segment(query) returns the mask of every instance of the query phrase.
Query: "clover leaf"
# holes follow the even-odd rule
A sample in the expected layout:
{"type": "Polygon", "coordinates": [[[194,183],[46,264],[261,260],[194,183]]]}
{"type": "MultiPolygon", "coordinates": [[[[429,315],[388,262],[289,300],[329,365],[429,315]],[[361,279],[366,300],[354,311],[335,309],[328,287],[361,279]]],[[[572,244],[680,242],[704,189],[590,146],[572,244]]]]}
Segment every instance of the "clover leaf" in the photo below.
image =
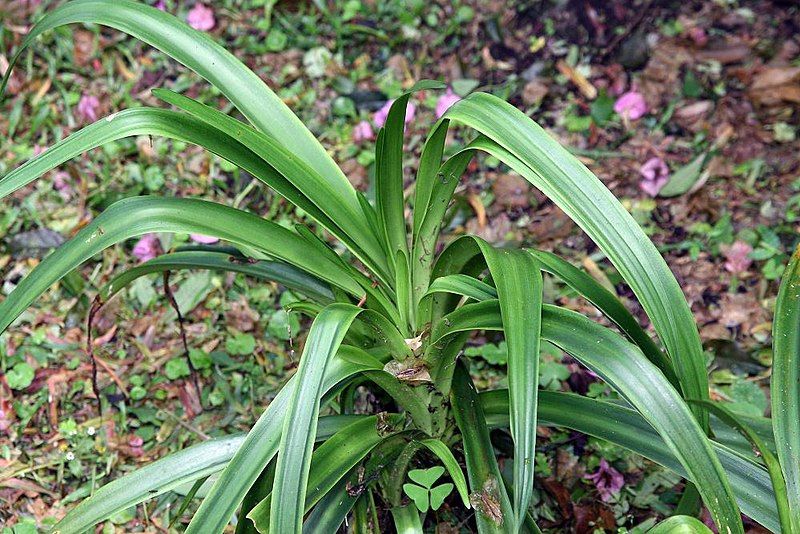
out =
{"type": "Polygon", "coordinates": [[[402,486],[407,496],[413,500],[418,510],[423,513],[427,512],[429,508],[436,511],[455,487],[452,483],[447,483],[432,487],[435,482],[441,477],[445,470],[443,466],[436,466],[426,469],[420,469],[409,471],[409,478],[418,484],[407,483],[402,486]]]}

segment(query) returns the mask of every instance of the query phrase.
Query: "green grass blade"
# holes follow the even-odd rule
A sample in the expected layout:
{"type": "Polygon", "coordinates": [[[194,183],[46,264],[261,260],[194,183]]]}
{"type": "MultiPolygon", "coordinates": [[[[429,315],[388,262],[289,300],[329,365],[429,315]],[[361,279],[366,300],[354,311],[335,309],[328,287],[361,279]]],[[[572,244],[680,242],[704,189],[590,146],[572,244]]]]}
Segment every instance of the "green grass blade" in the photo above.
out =
{"type": "Polygon", "coordinates": [[[116,276],[98,291],[99,298],[103,301],[107,301],[138,278],[153,273],[168,271],[192,269],[206,269],[238,273],[258,279],[277,282],[292,291],[323,303],[330,303],[335,297],[326,283],[287,263],[263,260],[250,260],[238,255],[232,255],[225,251],[179,251],[162,255],[123,272],[116,276]]]}
{"type": "Polygon", "coordinates": [[[63,25],[78,23],[95,23],[120,30],[162,51],[198,74],[215,86],[258,128],[293,150],[343,192],[348,190],[355,200],[355,194],[346,178],[314,136],[268,86],[239,60],[205,33],[193,29],[172,15],[142,3],[129,0],[76,0],[62,5],[48,12],[30,31],[16,51],[5,74],[0,91],[2,93],[14,66],[25,50],[43,33],[63,25]]]}
{"type": "MultiPolygon", "coordinates": [[[[319,503],[353,467],[366,457],[374,448],[390,435],[394,435],[394,431],[378,432],[379,421],[378,416],[365,416],[339,431],[315,450],[312,457],[307,485],[308,490],[301,508],[303,514],[319,503]]],[[[248,515],[260,532],[275,531],[270,527],[274,503],[283,501],[283,499],[274,500],[274,489],[272,494],[258,504],[248,515]]],[[[380,425],[396,429],[402,426],[402,417],[397,415],[381,416],[380,425]]]]}
{"type": "Polygon", "coordinates": [[[98,252],[125,239],[151,232],[189,232],[216,236],[242,246],[257,249],[296,266],[357,296],[361,293],[361,286],[338,266],[315,256],[308,246],[292,232],[276,224],[249,213],[212,202],[190,199],[147,197],[133,197],[117,202],[96,218],[74,237],[43,260],[14,290],[0,305],[0,332],[4,331],[8,326],[30,303],[64,275],[98,252]]]}
{"type": "MultiPolygon", "coordinates": [[[[626,280],[647,312],[671,358],[685,398],[708,399],[708,383],[701,343],[694,319],[677,282],[655,247],[629,214],[602,183],[581,163],[526,115],[509,104],[491,95],[475,93],[451,106],[445,116],[455,122],[466,124],[486,136],[473,143],[473,147],[488,152],[513,168],[551,199],[593,239],[626,280]]],[[[708,427],[708,417],[701,408],[696,408],[695,413],[704,429],[708,427]]]]}
{"type": "Polygon", "coordinates": [[[432,452],[441,460],[448,472],[460,496],[465,507],[470,509],[469,493],[464,475],[457,461],[448,447],[440,439],[428,439],[419,441],[432,452]]]}
{"type": "MultiPolygon", "coordinates": [[[[631,408],[618,402],[593,399],[569,393],[542,390],[539,399],[539,421],[540,425],[569,428],[620,446],[645,457],[687,478],[687,471],[661,437],[641,415],[631,408]]],[[[774,533],[780,529],[777,510],[769,476],[764,468],[753,460],[746,459],[722,444],[711,442],[731,481],[734,491],[744,513],[774,533]]],[[[490,427],[509,427],[507,390],[492,390],[480,394],[480,400],[490,427]]]]}
{"type": "Polygon", "coordinates": [[[313,441],[309,438],[315,435],[320,402],[323,392],[323,383],[328,362],[338,350],[351,324],[362,310],[354,305],[335,303],[323,309],[313,322],[295,378],[296,383],[288,403],[278,455],[275,479],[273,485],[273,497],[269,525],[270,532],[301,533],[307,482],[312,459],[313,441]]]}
{"type": "MultiPolygon", "coordinates": [[[[603,327],[578,314],[555,306],[544,305],[542,315],[542,337],[576,358],[600,376],[638,410],[658,432],[685,468],[691,479],[696,483],[706,505],[719,528],[724,532],[742,533],[743,529],[737,505],[727,477],[705,434],[692,416],[689,408],[659,370],[644,356],[640,349],[609,329],[603,327]]],[[[441,338],[464,330],[487,329],[499,330],[503,325],[499,316],[500,306],[495,300],[466,305],[447,316],[448,326],[435,333],[441,338]]]]}
{"type": "Polygon", "coordinates": [[[776,303],[773,324],[773,362],[771,382],[771,394],[772,422],[777,449],[777,454],[786,484],[791,522],[795,533],[800,533],[800,247],[793,255],[783,275],[776,303]]]}
{"type": "MultiPolygon", "coordinates": [[[[513,510],[500,473],[484,415],[477,393],[466,369],[460,364],[456,364],[451,395],[453,413],[462,438],[470,490],[470,500],[476,511],[478,530],[481,534],[515,532],[513,525],[513,510]]],[[[506,414],[510,413],[507,406],[506,414]]]]}

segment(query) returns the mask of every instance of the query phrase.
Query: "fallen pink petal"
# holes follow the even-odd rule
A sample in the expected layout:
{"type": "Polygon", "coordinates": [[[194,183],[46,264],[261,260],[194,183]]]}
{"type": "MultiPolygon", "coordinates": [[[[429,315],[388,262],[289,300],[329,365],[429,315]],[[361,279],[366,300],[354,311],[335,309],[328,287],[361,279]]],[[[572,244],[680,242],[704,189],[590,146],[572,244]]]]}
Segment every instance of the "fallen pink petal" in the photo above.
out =
{"type": "Polygon", "coordinates": [[[58,171],[54,173],[53,179],[54,189],[59,192],[59,193],[64,200],[71,198],[72,186],[70,183],[70,176],[68,172],[64,171],[58,171]]]}
{"type": "Polygon", "coordinates": [[[149,261],[159,255],[161,251],[160,243],[156,234],[144,234],[135,245],[133,251],[134,256],[141,262],[149,261]]]}
{"type": "Polygon", "coordinates": [[[708,42],[708,37],[706,31],[701,27],[694,27],[689,30],[688,35],[695,45],[701,48],[705,46],[708,42]]]}
{"type": "Polygon", "coordinates": [[[660,191],[669,181],[669,169],[665,162],[658,157],[651,158],[641,166],[639,171],[642,178],[640,184],[640,188],[648,194],[653,197],[657,196],[660,191]]]}
{"type": "MultiPolygon", "coordinates": [[[[373,115],[373,121],[376,127],[380,128],[384,126],[388,117],[388,115],[394,100],[389,100],[373,115]]],[[[404,123],[407,125],[414,119],[416,111],[416,107],[411,101],[407,105],[405,119],[404,123]]]]}
{"type": "Polygon", "coordinates": [[[197,3],[187,14],[187,23],[193,28],[200,31],[210,31],[216,24],[213,10],[201,3],[197,3]]]}
{"type": "Polygon", "coordinates": [[[435,112],[436,118],[441,118],[451,106],[457,102],[462,99],[457,95],[449,88],[445,92],[438,100],[436,104],[435,112]]]}
{"type": "Polygon", "coordinates": [[[631,120],[637,120],[646,114],[648,110],[644,97],[641,93],[634,91],[628,91],[620,96],[616,101],[613,108],[615,112],[624,118],[631,120]]]}
{"type": "Polygon", "coordinates": [[[144,454],[143,446],[145,441],[139,436],[135,435],[129,439],[128,444],[131,449],[131,454],[136,457],[138,457],[144,454]]]}
{"type": "Polygon", "coordinates": [[[748,243],[738,240],[731,245],[725,252],[725,269],[734,274],[740,274],[746,272],[754,261],[748,256],[752,253],[753,249],[748,243]]]}
{"type": "Polygon", "coordinates": [[[353,129],[352,136],[353,142],[360,143],[374,139],[375,135],[371,125],[368,121],[362,119],[353,129]]]}
{"type": "Polygon", "coordinates": [[[598,469],[592,474],[584,475],[584,478],[593,482],[600,496],[602,501],[607,502],[611,501],[614,495],[618,494],[624,485],[624,478],[622,474],[610,465],[605,459],[601,459],[598,469]]]}
{"type": "Polygon", "coordinates": [[[84,94],[80,99],[77,106],[77,114],[85,121],[96,121],[98,117],[98,111],[100,104],[99,99],[93,95],[84,94]]]}

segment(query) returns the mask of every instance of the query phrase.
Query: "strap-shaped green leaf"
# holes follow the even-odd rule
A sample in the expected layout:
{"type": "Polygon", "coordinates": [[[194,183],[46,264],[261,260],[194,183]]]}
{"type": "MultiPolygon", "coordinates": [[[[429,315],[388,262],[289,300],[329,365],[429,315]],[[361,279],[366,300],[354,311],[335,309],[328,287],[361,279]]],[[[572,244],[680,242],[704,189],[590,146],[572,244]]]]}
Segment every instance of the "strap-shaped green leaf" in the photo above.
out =
{"type": "MultiPolygon", "coordinates": [[[[412,276],[415,294],[418,300],[428,287],[434,256],[444,216],[459,180],[472,156],[471,152],[463,152],[452,157],[439,167],[437,172],[418,175],[419,182],[416,187],[430,190],[426,203],[420,204],[415,204],[415,225],[413,237],[412,262],[412,276]],[[417,223],[417,216],[422,219],[417,223]]],[[[420,198],[417,202],[424,202],[420,198]]]]}
{"type": "MultiPolygon", "coordinates": [[[[292,392],[297,380],[293,376],[273,400],[248,433],[243,443],[212,487],[187,528],[187,532],[198,534],[222,531],[249,489],[277,452],[292,392]]],[[[372,369],[371,365],[364,366],[335,357],[328,365],[321,390],[325,393],[341,382],[365,370],[372,369]]]]}
{"type": "Polygon", "coordinates": [[[396,534],[423,534],[423,528],[418,511],[415,505],[408,505],[404,506],[391,508],[391,513],[393,518],[396,534]]]}
{"type": "MultiPolygon", "coordinates": [[[[595,241],[631,287],[650,317],[671,358],[684,395],[689,398],[708,399],[708,382],[702,348],[694,319],[677,282],[655,247],[630,215],[599,180],[581,163],[526,115],[509,104],[492,95],[475,93],[453,105],[444,116],[452,121],[468,125],[485,136],[472,143],[472,147],[488,152],[510,166],[543,192],[585,231],[595,241]]],[[[695,413],[704,429],[708,427],[707,414],[697,407],[695,413]]]]}
{"type": "Polygon", "coordinates": [[[358,493],[352,491],[351,478],[358,478],[353,472],[346,475],[329,491],[324,496],[308,515],[304,523],[303,534],[323,534],[338,531],[358,499],[358,493]]]}
{"type": "Polygon", "coordinates": [[[4,331],[8,326],[28,305],[51,285],[93,255],[122,240],[151,232],[190,232],[216,236],[240,245],[260,250],[276,258],[281,259],[355,295],[361,294],[361,286],[338,266],[314,255],[309,246],[295,234],[279,225],[246,212],[211,202],[191,199],[148,197],[144,196],[125,199],[114,204],[85,227],[72,239],[60,247],[41,262],[14,290],[0,305],[0,332],[4,331]]]}
{"type": "Polygon", "coordinates": [[[428,80],[421,80],[395,100],[390,107],[384,127],[379,131],[376,149],[375,190],[376,208],[383,231],[388,254],[394,262],[397,258],[397,253],[401,251],[408,262],[409,253],[405,212],[403,166],[403,144],[407,104],[412,94],[420,90],[444,88],[444,83],[428,80]]]}
{"type": "Polygon", "coordinates": [[[790,534],[795,531],[792,524],[785,481],[778,460],[766,444],[764,440],[738,416],[721,403],[709,401],[695,401],[701,403],[722,421],[736,430],[751,444],[757,455],[761,457],[768,471],[772,484],[781,525],[781,533],[790,534]]]}
{"type": "MultiPolygon", "coordinates": [[[[463,241],[473,240],[475,252],[483,255],[491,275],[495,281],[504,333],[508,347],[508,376],[511,395],[511,431],[514,444],[514,520],[517,527],[521,526],[533,492],[536,414],[536,402],[538,391],[538,366],[542,297],[542,281],[541,268],[533,256],[524,251],[496,249],[481,239],[467,237],[463,241]]],[[[434,378],[441,388],[448,382],[448,375],[443,371],[451,366],[446,362],[446,367],[434,365],[434,378]]],[[[436,328],[447,327],[446,320],[436,324],[430,346],[434,351],[446,348],[437,346],[436,328]]],[[[459,282],[467,285],[468,290],[481,291],[480,284],[470,283],[462,278],[455,278],[459,282]]],[[[427,360],[436,362],[437,358],[428,351],[427,360]]]]}
{"type": "Polygon", "coordinates": [[[657,524],[647,531],[648,534],[710,534],[713,532],[702,522],[694,517],[682,515],[678,515],[669,518],[657,524]]]}
{"type": "Polygon", "coordinates": [[[513,488],[515,523],[517,530],[521,526],[533,492],[536,427],[542,299],[542,278],[540,267],[534,258],[526,252],[518,250],[501,250],[493,248],[485,242],[476,240],[482,251],[496,285],[504,334],[508,349],[508,377],[510,401],[511,433],[514,444],[513,488]]]}
{"type": "Polygon", "coordinates": [[[313,322],[295,378],[296,382],[287,406],[282,435],[278,451],[276,471],[272,494],[277,498],[272,499],[269,526],[271,532],[301,533],[307,482],[311,465],[313,442],[310,437],[315,435],[320,402],[324,390],[323,383],[328,362],[338,350],[350,326],[362,309],[350,304],[336,303],[325,307],[313,322]]]}
{"type": "MultiPolygon", "coordinates": [[[[631,408],[618,402],[593,399],[569,393],[542,390],[539,397],[539,425],[569,428],[623,447],[647,458],[685,477],[689,476],[683,466],[662,438],[640,414],[631,408]]],[[[713,446],[731,481],[734,492],[744,513],[771,531],[776,532],[780,529],[777,510],[769,476],[763,466],[733,451],[725,445],[712,441],[713,446]]],[[[508,394],[506,390],[492,390],[480,394],[480,401],[486,415],[486,420],[491,428],[508,427],[508,394]]],[[[715,432],[727,426],[722,424],[715,426],[715,432]]]]}
{"type": "Polygon", "coordinates": [[[222,470],[244,441],[244,436],[232,436],[224,438],[207,441],[179,451],[147,465],[125,476],[104,485],[70,511],[53,529],[63,534],[80,534],[118,512],[183,485],[208,476],[222,470]]]}
{"type": "Polygon", "coordinates": [[[407,255],[402,251],[398,251],[395,256],[396,276],[395,289],[396,297],[400,318],[400,323],[398,326],[406,336],[411,337],[412,333],[416,331],[416,307],[412,301],[412,292],[410,274],[407,255]]]}
{"type": "Polygon", "coordinates": [[[424,217],[428,210],[433,187],[441,166],[448,129],[449,120],[445,120],[438,123],[432,130],[422,149],[416,175],[414,195],[414,204],[412,232],[413,238],[416,243],[424,217]]]}
{"type": "MultiPolygon", "coordinates": [[[[345,475],[380,443],[401,426],[402,416],[383,414],[380,420],[381,429],[385,428],[387,432],[378,432],[379,416],[364,416],[352,424],[343,428],[315,450],[312,457],[304,502],[301,506],[301,516],[322,500],[325,496],[345,475]]],[[[275,505],[272,503],[285,502],[284,498],[275,499],[275,488],[272,493],[251,510],[248,517],[260,532],[274,531],[270,527],[275,505]]]]}
{"type": "Polygon", "coordinates": [[[116,276],[99,290],[98,295],[105,302],[140,277],[159,272],[190,269],[203,269],[233,272],[264,280],[274,281],[293,291],[323,303],[329,303],[335,297],[327,284],[288,263],[264,260],[252,261],[238,255],[232,255],[226,251],[199,251],[190,250],[164,254],[130,269],[116,276]]]}
{"type": "MultiPolygon", "coordinates": [[[[535,250],[528,251],[539,261],[542,269],[557,276],[587,299],[608,317],[635,343],[642,349],[646,356],[658,366],[674,386],[679,386],[669,360],[646,333],[632,315],[617,298],[587,274],[552,253],[535,250]]],[[[496,289],[484,282],[463,274],[454,274],[440,277],[433,280],[425,296],[440,292],[445,292],[468,297],[479,301],[497,298],[496,289]]]]}
{"type": "MultiPolygon", "coordinates": [[[[603,327],[576,313],[554,306],[544,305],[542,315],[542,337],[573,356],[600,376],[638,410],[660,435],[683,465],[692,480],[696,483],[705,503],[721,531],[743,533],[739,511],[727,477],[708,439],[693,417],[687,405],[658,369],[642,353],[640,349],[612,331],[603,327]]],[[[460,331],[480,329],[497,330],[503,327],[498,301],[486,301],[479,303],[466,305],[447,315],[443,322],[447,325],[435,333],[439,340],[460,331]]]]}
{"type": "Polygon", "coordinates": [[[450,293],[467,297],[479,301],[488,300],[497,298],[497,292],[495,288],[473,277],[462,274],[453,274],[434,279],[425,295],[426,296],[441,292],[450,293]]]}
{"type": "Polygon", "coordinates": [[[466,481],[460,466],[449,448],[439,439],[432,438],[423,440],[420,442],[424,445],[440,459],[446,468],[457,489],[465,507],[470,508],[469,493],[467,488],[466,481]]]}
{"type": "Polygon", "coordinates": [[[641,326],[638,321],[625,307],[616,296],[609,291],[588,274],[552,253],[538,250],[529,250],[539,262],[545,271],[555,275],[593,304],[605,315],[616,324],[625,335],[640,348],[643,352],[665,375],[676,388],[680,389],[679,383],[672,367],[671,361],[658,347],[641,326]]]}
{"type": "MultiPolygon", "coordinates": [[[[306,196],[308,190],[302,191],[265,160],[271,155],[267,152],[257,153],[247,148],[233,137],[210,125],[187,114],[153,108],[138,108],[122,111],[91,124],[60,141],[46,151],[13,170],[0,180],[0,199],[38,178],[48,171],[78,155],[117,139],[138,135],[158,135],[191,143],[201,146],[238,166],[305,211],[321,225],[343,241],[355,254],[362,257],[366,263],[380,272],[381,260],[374,264],[362,253],[360,248],[337,223],[306,196]]],[[[243,129],[247,126],[240,123],[243,129]]]]}
{"type": "Polygon", "coordinates": [[[23,52],[43,33],[60,26],[76,23],[96,23],[120,30],[162,51],[206,79],[217,88],[257,127],[297,153],[340,191],[351,196],[356,201],[355,192],[341,171],[313,135],[269,87],[259,77],[228,51],[203,32],[196,31],[172,15],[142,3],[130,0],[76,0],[64,4],[48,12],[28,33],[11,60],[0,87],[2,93],[13,69],[23,52]]]}
{"type": "MultiPolygon", "coordinates": [[[[101,487],[69,512],[53,529],[63,534],[79,534],[119,512],[178,487],[206,477],[222,470],[245,441],[245,435],[235,435],[203,442],[174,453],[136,470],[101,487]]],[[[321,417],[317,430],[316,441],[325,441],[337,432],[364,417],[356,415],[321,417]]]]}
{"type": "Polygon", "coordinates": [[[350,189],[340,190],[301,158],[294,147],[286,148],[279,141],[215,109],[177,93],[164,89],[154,89],[153,95],[185,111],[205,123],[236,140],[260,156],[292,184],[334,223],[333,232],[352,248],[354,253],[384,280],[387,275],[385,256],[361,207],[350,189]]]}
{"type": "Polygon", "coordinates": [[[789,508],[794,533],[800,533],[800,247],[794,253],[783,275],[776,303],[773,324],[773,362],[771,382],[771,394],[772,422],[777,449],[777,454],[786,484],[789,508]]]}
{"type": "MultiPolygon", "coordinates": [[[[513,523],[513,509],[501,477],[482,407],[473,383],[465,367],[458,362],[452,379],[451,402],[456,423],[461,433],[469,483],[471,491],[470,500],[476,511],[475,516],[480,534],[516,532],[513,523]]],[[[510,411],[507,404],[506,415],[510,411]]]]}

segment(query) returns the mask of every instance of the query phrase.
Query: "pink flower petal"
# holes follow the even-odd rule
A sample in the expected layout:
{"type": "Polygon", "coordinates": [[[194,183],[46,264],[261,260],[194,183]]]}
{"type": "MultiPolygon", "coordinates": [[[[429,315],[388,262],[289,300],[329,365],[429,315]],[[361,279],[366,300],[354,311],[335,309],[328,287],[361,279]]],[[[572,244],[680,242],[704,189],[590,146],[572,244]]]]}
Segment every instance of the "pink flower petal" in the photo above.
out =
{"type": "Polygon", "coordinates": [[[595,473],[584,475],[584,478],[593,482],[603,501],[606,502],[610,501],[614,495],[618,493],[624,485],[624,478],[622,474],[610,465],[605,459],[601,459],[599,467],[595,473]]]}
{"type": "Polygon", "coordinates": [[[54,187],[59,193],[64,200],[68,200],[71,196],[72,187],[69,182],[71,178],[68,172],[64,171],[58,171],[54,173],[53,178],[54,187]]]}
{"type": "Polygon", "coordinates": [[[708,42],[708,37],[704,29],[700,27],[694,27],[689,30],[688,35],[695,45],[701,48],[705,46],[708,42]]]}
{"type": "Polygon", "coordinates": [[[374,113],[373,117],[373,121],[376,127],[379,128],[383,127],[388,117],[388,114],[391,107],[393,101],[387,101],[379,110],[374,113]]]}
{"type": "Polygon", "coordinates": [[[353,142],[358,143],[374,139],[374,132],[369,122],[365,120],[362,120],[353,128],[352,135],[353,142]]]}
{"type": "Polygon", "coordinates": [[[647,113],[647,105],[642,94],[635,91],[628,91],[618,98],[614,105],[614,111],[621,116],[630,120],[635,120],[640,118],[647,113]]]}
{"type": "Polygon", "coordinates": [[[198,2],[187,14],[187,23],[193,28],[200,31],[208,31],[214,28],[216,22],[213,10],[198,2]]]}
{"type": "Polygon", "coordinates": [[[660,157],[653,157],[643,164],[639,170],[642,179],[640,183],[640,188],[648,194],[653,197],[657,196],[660,191],[669,181],[669,169],[665,162],[660,157]]]}
{"type": "Polygon", "coordinates": [[[437,119],[444,115],[447,110],[453,105],[461,99],[459,96],[452,92],[452,91],[449,87],[443,96],[439,98],[436,104],[435,113],[437,119]]]}
{"type": "MultiPolygon", "coordinates": [[[[373,121],[376,127],[380,128],[384,126],[388,117],[388,115],[394,100],[389,100],[373,115],[373,121]]],[[[416,111],[416,107],[412,102],[408,102],[406,112],[404,123],[407,125],[414,119],[416,111]]]]}
{"type": "Polygon", "coordinates": [[[151,233],[143,235],[136,244],[133,249],[134,256],[141,262],[149,261],[159,255],[160,251],[160,243],[156,235],[151,233]]]}
{"type": "Polygon", "coordinates": [[[77,112],[84,121],[97,121],[97,114],[100,103],[97,97],[92,95],[84,94],[79,101],[77,107],[77,112]]]}
{"type": "Polygon", "coordinates": [[[200,234],[190,234],[190,239],[196,243],[205,244],[213,244],[219,242],[219,238],[200,234]]]}
{"type": "Polygon", "coordinates": [[[668,178],[661,178],[663,179],[652,180],[643,180],[640,184],[640,188],[650,196],[652,197],[656,197],[664,186],[668,183],[668,178]]]}

